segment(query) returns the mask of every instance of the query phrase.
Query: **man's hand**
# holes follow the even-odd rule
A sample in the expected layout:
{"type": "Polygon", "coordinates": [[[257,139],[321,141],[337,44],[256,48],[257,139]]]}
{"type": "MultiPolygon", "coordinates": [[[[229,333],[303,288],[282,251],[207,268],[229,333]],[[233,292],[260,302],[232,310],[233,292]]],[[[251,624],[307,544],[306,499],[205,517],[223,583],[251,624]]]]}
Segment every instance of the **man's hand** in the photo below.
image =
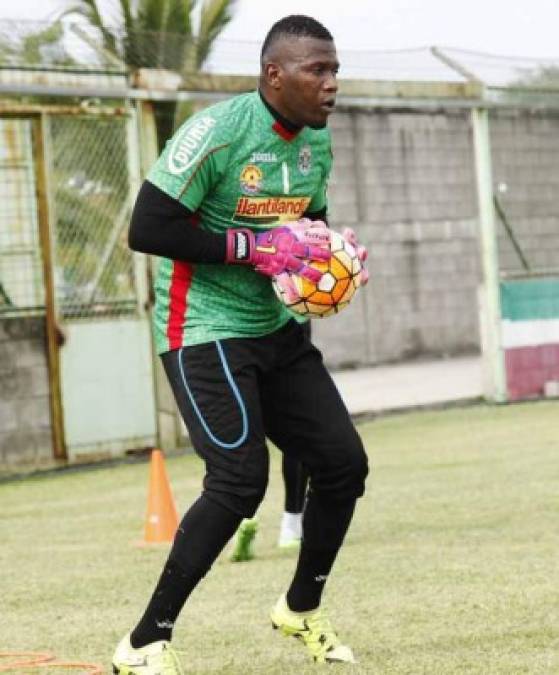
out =
{"type": "MultiPolygon", "coordinates": [[[[342,236],[355,250],[361,264],[361,271],[359,277],[359,285],[365,285],[369,278],[369,274],[364,264],[368,256],[368,252],[365,246],[359,244],[356,234],[353,229],[347,227],[342,231],[342,236]]],[[[291,305],[302,299],[289,273],[286,271],[276,275],[276,282],[281,289],[285,298],[291,305]]]]}
{"type": "Polygon", "coordinates": [[[276,276],[286,272],[292,272],[317,283],[323,274],[305,263],[309,260],[326,261],[332,256],[329,249],[330,231],[322,221],[311,221],[305,218],[298,221],[290,222],[258,234],[244,228],[228,230],[226,262],[234,264],[252,264],[258,272],[268,276],[276,276]]]}
{"type": "Polygon", "coordinates": [[[342,233],[344,239],[355,248],[358,257],[361,263],[362,268],[360,278],[361,285],[365,285],[368,281],[369,277],[368,271],[365,267],[365,262],[368,257],[368,251],[366,247],[358,242],[357,236],[352,228],[346,227],[342,233]]]}

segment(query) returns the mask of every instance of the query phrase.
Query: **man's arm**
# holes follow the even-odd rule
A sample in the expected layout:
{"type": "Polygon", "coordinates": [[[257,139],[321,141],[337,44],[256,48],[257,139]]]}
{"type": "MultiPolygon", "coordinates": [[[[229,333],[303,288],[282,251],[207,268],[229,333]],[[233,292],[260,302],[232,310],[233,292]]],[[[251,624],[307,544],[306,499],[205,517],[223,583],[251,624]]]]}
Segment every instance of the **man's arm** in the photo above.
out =
{"type": "Polygon", "coordinates": [[[246,228],[231,228],[224,234],[212,233],[197,227],[192,223],[193,213],[186,207],[149,182],[144,180],[134,207],[129,232],[129,247],[136,251],[182,261],[198,263],[248,264],[268,277],[287,271],[295,272],[316,282],[321,278],[322,273],[306,264],[307,259],[327,260],[331,253],[323,246],[329,242],[330,235],[323,223],[317,222],[311,225],[309,221],[297,221],[257,234],[246,228]]]}
{"type": "Polygon", "coordinates": [[[224,263],[226,256],[226,235],[204,231],[193,224],[194,214],[180,202],[167,194],[146,180],[142,185],[136,200],[131,219],[128,241],[130,248],[136,251],[177,260],[199,263],[224,263]]]}

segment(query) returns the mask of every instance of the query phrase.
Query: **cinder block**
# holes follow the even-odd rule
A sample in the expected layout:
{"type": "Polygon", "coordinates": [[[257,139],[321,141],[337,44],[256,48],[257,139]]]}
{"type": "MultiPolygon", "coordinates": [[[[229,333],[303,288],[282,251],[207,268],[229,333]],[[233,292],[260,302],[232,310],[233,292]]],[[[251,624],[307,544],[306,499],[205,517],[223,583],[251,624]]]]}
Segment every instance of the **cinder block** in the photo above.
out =
{"type": "Polygon", "coordinates": [[[44,364],[36,366],[30,369],[32,382],[31,387],[32,396],[39,397],[44,396],[48,396],[50,390],[48,370],[45,362],[44,364]]]}
{"type": "Polygon", "coordinates": [[[16,371],[0,373],[0,400],[15,400],[24,398],[32,395],[32,377],[30,369],[17,369],[16,371]]]}
{"type": "Polygon", "coordinates": [[[16,401],[12,400],[0,400],[0,429],[2,432],[6,432],[14,430],[18,428],[17,405],[16,401]]]}
{"type": "Polygon", "coordinates": [[[43,396],[25,399],[18,401],[17,412],[18,427],[21,429],[36,429],[45,428],[50,426],[50,406],[48,396],[43,396]]]}
{"type": "Polygon", "coordinates": [[[44,317],[26,317],[24,318],[10,318],[2,319],[2,322],[5,322],[4,329],[11,340],[15,341],[23,339],[30,339],[40,341],[44,341],[45,337],[45,321],[44,317]]]}
{"type": "Polygon", "coordinates": [[[0,343],[0,373],[11,373],[15,372],[15,368],[17,353],[17,342],[13,341],[4,341],[0,343]]]}
{"type": "Polygon", "coordinates": [[[52,432],[50,428],[36,430],[34,436],[34,441],[36,453],[36,460],[39,461],[48,462],[53,459],[52,432]]]}
{"type": "Polygon", "coordinates": [[[37,457],[37,451],[35,435],[32,430],[19,430],[15,432],[5,433],[0,433],[0,455],[3,459],[4,464],[8,466],[23,465],[33,465],[37,457]]]}

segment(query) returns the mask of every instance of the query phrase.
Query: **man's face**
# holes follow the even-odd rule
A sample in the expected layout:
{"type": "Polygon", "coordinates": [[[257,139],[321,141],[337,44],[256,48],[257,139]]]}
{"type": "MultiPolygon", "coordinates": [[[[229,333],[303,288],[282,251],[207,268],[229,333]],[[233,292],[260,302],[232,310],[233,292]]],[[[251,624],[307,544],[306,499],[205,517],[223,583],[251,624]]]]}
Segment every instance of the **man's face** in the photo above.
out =
{"type": "Polygon", "coordinates": [[[337,87],[336,77],[339,67],[335,46],[332,41],[306,37],[285,37],[274,45],[273,54],[265,69],[267,81],[274,91],[274,101],[271,102],[282,115],[297,125],[318,128],[325,126],[329,115],[334,109],[337,87]]]}

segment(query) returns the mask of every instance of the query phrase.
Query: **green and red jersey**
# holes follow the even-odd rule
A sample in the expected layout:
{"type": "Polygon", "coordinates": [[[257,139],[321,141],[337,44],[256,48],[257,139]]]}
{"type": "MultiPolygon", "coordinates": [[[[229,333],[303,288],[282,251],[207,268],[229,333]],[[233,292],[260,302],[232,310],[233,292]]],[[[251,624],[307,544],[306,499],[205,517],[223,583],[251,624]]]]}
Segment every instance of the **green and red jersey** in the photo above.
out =
{"type": "MultiPolygon", "coordinates": [[[[300,217],[306,212],[317,212],[326,208],[326,187],[332,163],[330,134],[327,128],[315,130],[306,127],[295,133],[290,132],[275,119],[258,94],[254,92],[238,96],[197,113],[179,128],[147,176],[150,182],[193,212],[198,228],[224,234],[228,228],[247,227],[255,231],[261,231],[300,217]]],[[[275,296],[270,280],[247,265],[196,264],[162,258],[155,285],[156,300],[154,322],[157,351],[161,353],[183,346],[198,344],[224,338],[262,336],[279,328],[292,317],[275,296]]]]}

